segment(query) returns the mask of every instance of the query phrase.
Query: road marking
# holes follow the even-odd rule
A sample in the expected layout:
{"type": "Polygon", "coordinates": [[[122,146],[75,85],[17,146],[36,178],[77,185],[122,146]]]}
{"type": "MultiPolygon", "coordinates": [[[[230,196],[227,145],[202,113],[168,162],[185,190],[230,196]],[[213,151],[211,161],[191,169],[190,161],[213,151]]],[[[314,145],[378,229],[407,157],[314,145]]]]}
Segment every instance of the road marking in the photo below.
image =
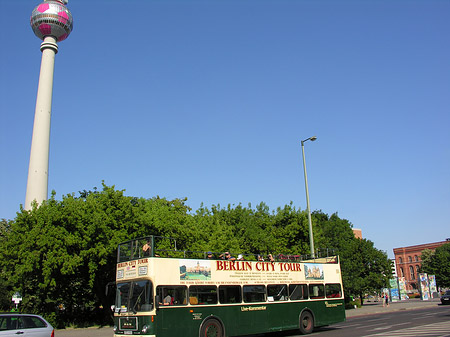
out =
{"type": "Polygon", "coordinates": [[[345,324],[333,324],[333,327],[338,328],[343,328],[354,327],[358,327],[365,326],[362,323],[360,324],[353,324],[349,325],[345,324]]]}
{"type": "Polygon", "coordinates": [[[384,330],[389,329],[393,326],[389,325],[387,326],[386,326],[374,328],[372,330],[376,331],[379,330],[384,330]]]}
{"type": "MultiPolygon", "coordinates": [[[[450,321],[441,322],[413,327],[405,329],[401,329],[393,331],[389,331],[389,337],[409,336],[420,337],[440,337],[449,336],[450,326],[450,321]]],[[[386,332],[379,332],[381,333],[369,334],[364,335],[366,336],[386,336],[386,332]]]]}

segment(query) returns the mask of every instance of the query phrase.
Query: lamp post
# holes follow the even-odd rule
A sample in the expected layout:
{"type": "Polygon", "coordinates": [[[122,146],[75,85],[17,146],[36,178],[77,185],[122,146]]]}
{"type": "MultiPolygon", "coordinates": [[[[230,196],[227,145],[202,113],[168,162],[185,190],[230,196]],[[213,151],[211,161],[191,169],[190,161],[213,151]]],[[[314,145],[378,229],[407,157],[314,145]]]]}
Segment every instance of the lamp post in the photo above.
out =
{"type": "Polygon", "coordinates": [[[315,257],[315,253],[313,236],[312,225],[310,206],[309,197],[306,166],[305,157],[304,146],[304,142],[309,141],[307,140],[314,141],[318,138],[316,136],[312,136],[312,137],[306,139],[302,141],[301,141],[303,160],[304,173],[305,181],[306,199],[307,203],[308,218],[309,226],[310,248],[311,254],[313,258],[315,257]]]}

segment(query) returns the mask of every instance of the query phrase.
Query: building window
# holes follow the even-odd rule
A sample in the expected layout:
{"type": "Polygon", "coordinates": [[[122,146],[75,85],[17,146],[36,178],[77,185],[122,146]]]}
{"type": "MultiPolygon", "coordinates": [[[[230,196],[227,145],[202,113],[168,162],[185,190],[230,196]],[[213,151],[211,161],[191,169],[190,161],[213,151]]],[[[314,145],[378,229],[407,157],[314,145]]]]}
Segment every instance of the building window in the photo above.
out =
{"type": "Polygon", "coordinates": [[[400,277],[404,277],[404,272],[402,266],[400,269],[400,277]]]}
{"type": "Polygon", "coordinates": [[[415,279],[414,268],[415,267],[411,266],[409,267],[410,273],[410,280],[414,280],[415,279]]]}
{"type": "Polygon", "coordinates": [[[409,255],[408,260],[411,264],[412,260],[412,257],[410,256],[409,255]]]}
{"type": "Polygon", "coordinates": [[[400,264],[404,262],[403,261],[402,257],[399,257],[399,262],[400,264]]]}
{"type": "Polygon", "coordinates": [[[414,257],[414,261],[417,262],[419,261],[418,257],[416,254],[414,257]]]}
{"type": "Polygon", "coordinates": [[[416,274],[417,276],[420,272],[420,266],[418,265],[416,265],[416,274]]]}

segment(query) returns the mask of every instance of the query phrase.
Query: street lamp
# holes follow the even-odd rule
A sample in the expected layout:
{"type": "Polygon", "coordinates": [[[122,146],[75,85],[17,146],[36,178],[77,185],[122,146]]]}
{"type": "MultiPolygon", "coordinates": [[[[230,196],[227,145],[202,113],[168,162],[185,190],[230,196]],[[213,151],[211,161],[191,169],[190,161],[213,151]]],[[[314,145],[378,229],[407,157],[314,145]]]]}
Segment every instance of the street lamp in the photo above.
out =
{"type": "Polygon", "coordinates": [[[311,215],[309,197],[306,166],[305,157],[304,146],[304,142],[309,141],[307,140],[314,141],[318,138],[316,136],[312,136],[312,137],[306,139],[302,141],[301,141],[303,160],[304,173],[305,181],[306,199],[307,203],[308,218],[309,226],[310,248],[311,254],[313,258],[315,257],[315,253],[313,235],[312,226],[311,215]]]}

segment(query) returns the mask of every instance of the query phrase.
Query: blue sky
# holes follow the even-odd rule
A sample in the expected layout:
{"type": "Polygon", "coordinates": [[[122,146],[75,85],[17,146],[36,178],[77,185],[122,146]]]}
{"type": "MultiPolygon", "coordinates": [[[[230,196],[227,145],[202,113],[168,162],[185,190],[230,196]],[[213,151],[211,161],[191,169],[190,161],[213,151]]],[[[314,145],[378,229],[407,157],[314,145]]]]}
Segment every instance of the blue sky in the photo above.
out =
{"type": "MultiPolygon", "coordinates": [[[[70,0],[68,6],[74,17],[74,30],[67,40],[60,42],[56,57],[52,114],[49,191],[56,190],[58,200],[63,195],[101,186],[101,180],[136,197],[188,198],[187,204],[195,210],[200,206],[267,203],[272,210],[290,203],[305,210],[306,204],[300,141],[316,134],[318,140],[305,145],[311,208],[347,219],[380,249],[393,256],[392,248],[444,240],[450,236],[450,43],[450,2],[442,0],[411,1],[289,0],[126,0],[70,0]]],[[[0,55],[0,139],[1,143],[0,218],[13,218],[24,202],[35,104],[41,55],[40,42],[29,27],[29,15],[39,2],[30,0],[8,1],[0,0],[3,49],[0,55]]]]}

